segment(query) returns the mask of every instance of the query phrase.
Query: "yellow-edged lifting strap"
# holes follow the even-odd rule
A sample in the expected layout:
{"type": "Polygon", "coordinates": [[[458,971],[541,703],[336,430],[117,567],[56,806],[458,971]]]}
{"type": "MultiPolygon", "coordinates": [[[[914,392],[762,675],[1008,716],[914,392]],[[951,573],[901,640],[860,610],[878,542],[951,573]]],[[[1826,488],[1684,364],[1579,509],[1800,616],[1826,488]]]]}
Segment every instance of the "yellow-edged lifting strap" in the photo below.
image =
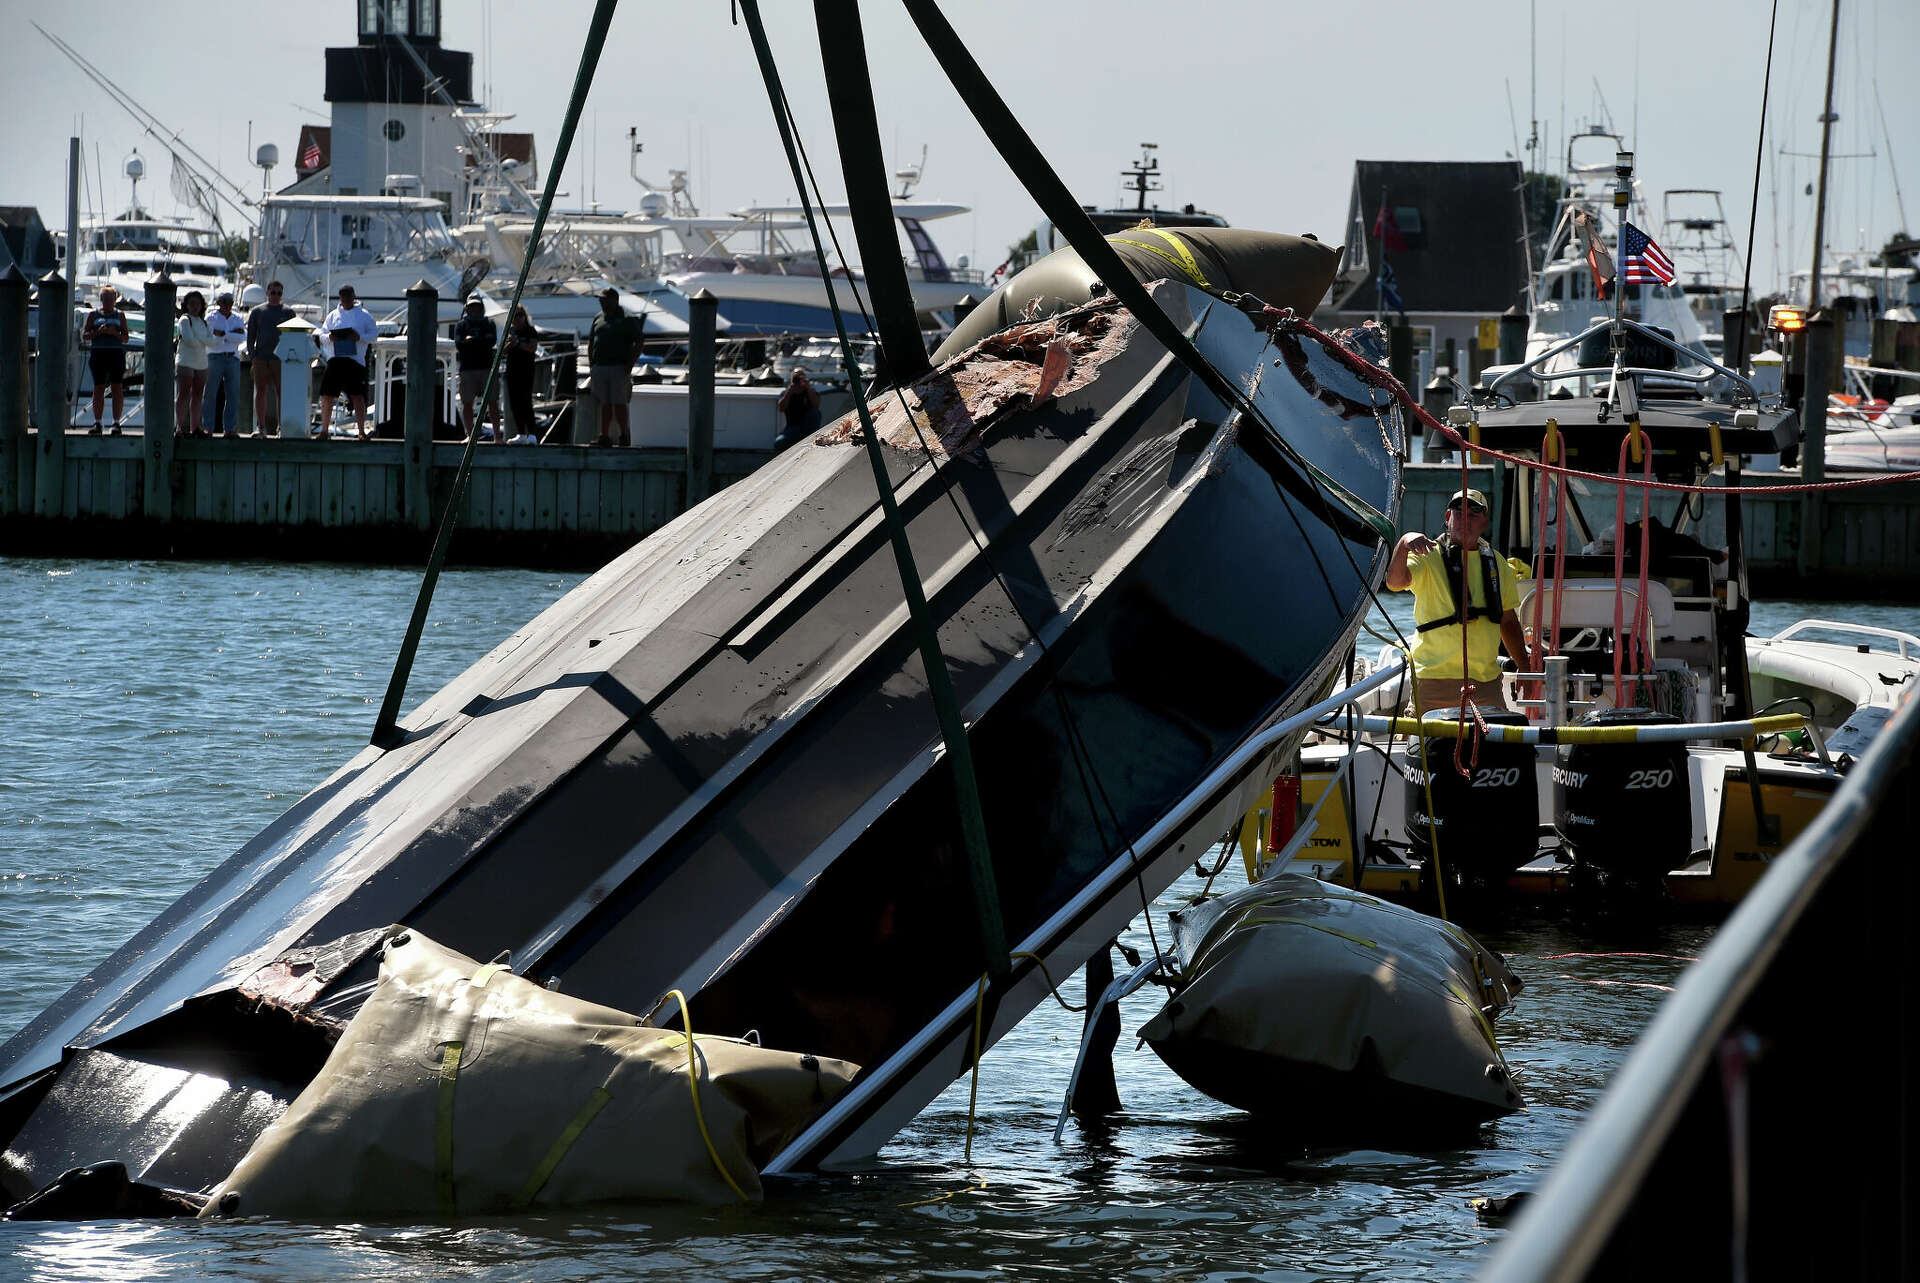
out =
{"type": "Polygon", "coordinates": [[[514,1200],[514,1207],[519,1210],[528,1207],[546,1184],[561,1161],[586,1128],[612,1098],[605,1086],[597,1089],[558,1136],[541,1161],[534,1169],[514,1200]]]}
{"type": "Polygon", "coordinates": [[[1709,434],[1711,461],[1712,467],[1718,467],[1724,465],[1724,454],[1719,423],[1711,421],[1708,426],[1709,434]]]}
{"type": "Polygon", "coordinates": [[[1640,421],[1636,418],[1631,421],[1629,437],[1631,461],[1636,464],[1643,462],[1643,454],[1646,438],[1641,428],[1640,421]]]}
{"type": "Polygon", "coordinates": [[[1149,252],[1172,264],[1197,286],[1208,289],[1212,288],[1184,241],[1170,232],[1160,228],[1142,228],[1134,230],[1141,234],[1152,236],[1165,243],[1166,248],[1146,241],[1133,239],[1131,235],[1114,235],[1107,237],[1109,242],[1129,245],[1149,252]]]}
{"type": "Polygon", "coordinates": [[[1541,456],[1541,462],[1556,465],[1564,465],[1564,448],[1559,431],[1556,418],[1550,417],[1547,421],[1541,456]]]}
{"type": "Polygon", "coordinates": [[[435,1156],[435,1187],[436,1203],[441,1215],[452,1215],[455,1210],[455,1188],[452,1175],[453,1157],[453,1127],[455,1090],[464,1043],[456,1040],[447,1042],[443,1050],[436,1113],[435,1156]]]}

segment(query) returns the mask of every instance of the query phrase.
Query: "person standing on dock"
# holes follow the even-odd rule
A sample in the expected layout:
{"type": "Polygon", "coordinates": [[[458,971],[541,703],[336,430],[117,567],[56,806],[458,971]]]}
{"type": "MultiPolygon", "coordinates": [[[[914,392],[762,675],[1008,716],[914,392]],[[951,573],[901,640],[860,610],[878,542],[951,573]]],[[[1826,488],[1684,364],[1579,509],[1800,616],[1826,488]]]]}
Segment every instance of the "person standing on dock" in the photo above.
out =
{"type": "Polygon", "coordinates": [[[213,434],[218,417],[222,434],[229,437],[237,436],[238,405],[240,393],[240,352],[246,337],[246,321],[233,311],[234,295],[223,289],[215,298],[216,309],[206,319],[213,338],[208,354],[208,374],[205,394],[203,424],[206,434],[213,434]]]}
{"type": "Polygon", "coordinates": [[[320,424],[311,435],[324,440],[328,435],[333,411],[339,396],[346,395],[353,413],[359,438],[367,441],[371,436],[366,417],[367,368],[365,355],[378,335],[378,326],[369,313],[357,303],[356,293],[351,286],[341,286],[338,296],[339,305],[325,316],[322,329],[331,341],[331,354],[322,377],[320,424]]]}
{"type": "Polygon", "coordinates": [[[280,325],[294,316],[294,311],[283,303],[284,286],[278,281],[271,281],[265,287],[265,301],[252,307],[246,317],[246,340],[254,381],[256,435],[279,435],[282,367],[279,351],[280,325]]]}
{"type": "Polygon", "coordinates": [[[1494,551],[1484,537],[1490,521],[1485,495],[1475,488],[1455,492],[1446,509],[1444,534],[1437,540],[1417,531],[1402,536],[1389,557],[1385,583],[1390,590],[1414,592],[1417,637],[1411,657],[1417,681],[1417,716],[1436,709],[1460,706],[1463,685],[1472,685],[1481,696],[1476,702],[1503,708],[1498,655],[1502,643],[1523,671],[1536,671],[1518,614],[1518,580],[1512,565],[1494,551]],[[1463,573],[1468,587],[1466,602],[1458,599],[1463,573]]]}
{"type": "Polygon", "coordinates": [[[209,363],[209,350],[214,340],[206,318],[206,298],[200,290],[190,290],[183,296],[176,331],[178,338],[176,372],[177,389],[174,420],[176,436],[193,435],[203,411],[209,363]]]}
{"type": "MultiPolygon", "coordinates": [[[[464,430],[469,438],[478,437],[474,402],[485,390],[498,342],[498,331],[493,321],[486,317],[483,300],[471,296],[453,330],[458,368],[459,409],[464,430]]],[[[491,422],[493,442],[499,444],[503,442],[497,389],[489,398],[485,408],[491,422]]]]}
{"type": "Polygon", "coordinates": [[[513,418],[516,437],[538,438],[533,400],[536,366],[539,349],[539,333],[524,305],[516,305],[511,315],[506,338],[505,372],[508,406],[513,418]]]}
{"type": "Polygon", "coordinates": [[[640,353],[644,334],[643,322],[621,310],[618,291],[610,287],[601,292],[602,313],[592,323],[588,341],[589,387],[599,406],[599,433],[594,445],[631,445],[629,407],[632,395],[633,365],[640,353]],[[617,438],[609,432],[617,422],[617,438]]]}
{"type": "Polygon", "coordinates": [[[118,308],[118,293],[112,286],[101,288],[98,307],[88,313],[83,323],[81,339],[89,348],[89,368],[93,382],[91,404],[93,423],[88,432],[94,435],[102,434],[101,415],[106,391],[111,388],[112,416],[112,433],[119,436],[124,408],[124,384],[127,345],[131,337],[126,314],[118,308]]]}

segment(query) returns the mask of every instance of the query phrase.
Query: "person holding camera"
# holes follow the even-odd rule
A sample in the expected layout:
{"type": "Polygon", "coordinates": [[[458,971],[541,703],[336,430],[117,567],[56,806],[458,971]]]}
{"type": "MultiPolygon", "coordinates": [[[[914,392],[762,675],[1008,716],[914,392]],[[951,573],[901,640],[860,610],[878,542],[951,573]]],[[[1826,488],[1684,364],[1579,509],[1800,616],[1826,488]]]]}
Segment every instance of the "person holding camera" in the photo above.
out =
{"type": "Polygon", "coordinates": [[[785,448],[805,433],[817,430],[822,426],[821,399],[804,369],[795,369],[776,406],[784,416],[784,426],[775,448],[785,448]]]}
{"type": "Polygon", "coordinates": [[[342,286],[338,295],[339,305],[326,316],[322,328],[331,342],[331,354],[322,377],[320,423],[312,435],[324,439],[328,434],[334,408],[340,395],[346,396],[354,416],[359,439],[366,440],[372,438],[366,415],[367,377],[367,353],[378,334],[378,325],[368,312],[358,304],[355,290],[350,286],[342,286]]]}

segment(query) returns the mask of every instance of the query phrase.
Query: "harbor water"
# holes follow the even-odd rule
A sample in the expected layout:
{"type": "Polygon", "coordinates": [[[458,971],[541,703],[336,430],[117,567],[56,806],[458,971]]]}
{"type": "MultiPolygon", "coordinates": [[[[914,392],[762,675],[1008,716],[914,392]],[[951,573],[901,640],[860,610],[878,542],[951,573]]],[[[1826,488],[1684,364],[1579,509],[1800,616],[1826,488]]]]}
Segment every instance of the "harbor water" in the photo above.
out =
{"type": "MultiPolygon", "coordinates": [[[[761,1205],[629,1207],[444,1223],[306,1226],[267,1222],[0,1223],[0,1279],[81,1280],[623,1279],[659,1275],[769,1279],[1044,1277],[1179,1279],[1468,1278],[1501,1232],[1478,1221],[1467,1200],[1536,1186],[1711,927],[1679,923],[1628,939],[1593,938],[1546,914],[1480,936],[1509,957],[1527,987],[1498,1028],[1528,1110],[1483,1128],[1472,1147],[1442,1151],[1287,1149],[1247,1117],[1200,1097],[1125,1036],[1114,1060],[1126,1113],[1104,1128],[1070,1122],[1060,1144],[1050,1134],[1078,1041],[1080,1016],[1048,1004],[986,1056],[973,1109],[965,1081],[949,1089],[862,1172],[774,1181],[761,1205]]],[[[0,632],[9,652],[0,690],[7,744],[0,779],[0,1034],[10,1036],[154,915],[365,743],[417,588],[418,571],[310,565],[0,559],[0,632]]],[[[445,574],[411,685],[412,703],[438,688],[577,580],[549,572],[481,570],[445,574]]],[[[1768,604],[1756,609],[1755,633],[1816,615],[1914,630],[1912,607],[1768,604]]],[[[1131,926],[1130,944],[1166,939],[1165,912],[1200,887],[1191,875],[1131,926]]],[[[1124,1004],[1123,1029],[1137,1029],[1161,1000],[1149,989],[1124,1004]]],[[[1067,1000],[1082,998],[1076,977],[1062,979],[1067,1000]]]]}

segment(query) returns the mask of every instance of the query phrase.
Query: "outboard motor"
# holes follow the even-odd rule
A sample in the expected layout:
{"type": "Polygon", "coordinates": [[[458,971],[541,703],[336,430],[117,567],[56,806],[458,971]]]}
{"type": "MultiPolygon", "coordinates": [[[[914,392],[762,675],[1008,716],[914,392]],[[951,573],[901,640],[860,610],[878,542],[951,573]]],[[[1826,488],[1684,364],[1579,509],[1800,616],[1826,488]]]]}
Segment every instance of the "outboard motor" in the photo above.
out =
{"type": "MultiPolygon", "coordinates": [[[[1500,888],[1514,871],[1536,857],[1539,831],[1539,808],[1533,746],[1482,740],[1477,761],[1465,777],[1454,766],[1454,742],[1437,739],[1429,741],[1426,761],[1431,770],[1432,812],[1428,811],[1427,783],[1417,742],[1408,748],[1405,794],[1405,831],[1415,859],[1431,852],[1432,833],[1437,829],[1440,866],[1453,882],[1500,888]]],[[[1487,725],[1527,725],[1519,713],[1482,711],[1487,725]]]]}
{"type": "MultiPolygon", "coordinates": [[[[1558,749],[1554,771],[1554,830],[1575,861],[1578,881],[1630,892],[1660,894],[1665,873],[1685,865],[1691,852],[1692,807],[1686,747],[1685,743],[1567,744],[1558,749]]],[[[1586,726],[1634,726],[1678,723],[1674,716],[1642,709],[1610,709],[1586,713],[1575,724],[1586,726]]]]}

